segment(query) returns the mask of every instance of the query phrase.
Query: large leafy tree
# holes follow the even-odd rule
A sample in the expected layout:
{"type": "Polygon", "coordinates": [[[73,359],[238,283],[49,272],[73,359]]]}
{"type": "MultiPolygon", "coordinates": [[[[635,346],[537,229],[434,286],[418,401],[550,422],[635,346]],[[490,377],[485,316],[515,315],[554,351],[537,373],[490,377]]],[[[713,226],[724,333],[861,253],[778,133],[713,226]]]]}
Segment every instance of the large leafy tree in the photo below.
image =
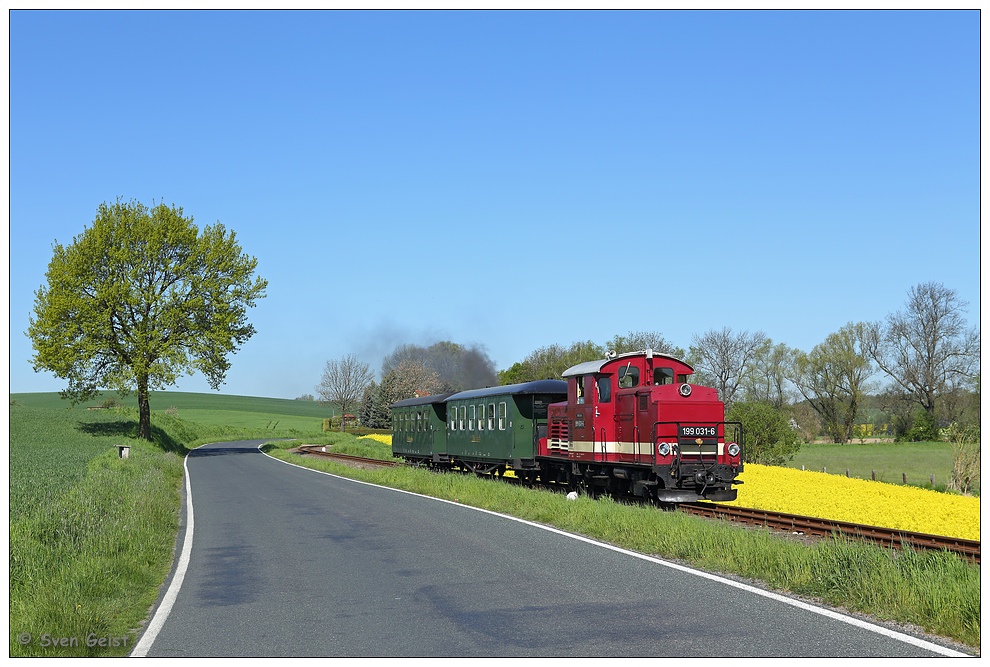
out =
{"type": "Polygon", "coordinates": [[[851,439],[859,410],[869,387],[868,382],[873,373],[872,365],[861,349],[859,324],[848,324],[837,332],[831,334],[809,353],[797,352],[794,361],[792,381],[803,397],[819,415],[823,426],[835,443],[845,443],[851,439]]]}
{"type": "Polygon", "coordinates": [[[577,341],[567,347],[557,344],[552,344],[533,351],[521,362],[517,362],[508,369],[499,373],[500,384],[505,385],[545,379],[559,379],[562,373],[572,366],[584,362],[604,359],[606,354],[605,348],[591,341],[577,341]]]}
{"type": "Polygon", "coordinates": [[[230,366],[228,355],[238,350],[256,331],[246,318],[247,308],[265,296],[267,281],[254,276],[257,260],[242,253],[233,233],[218,223],[200,231],[179,207],[157,204],[150,208],[135,201],[100,204],[94,221],[66,247],[55,242],[44,285],[36,292],[34,313],[27,332],[36,353],[32,359],[35,370],[47,370],[69,382],[62,395],[74,402],[89,400],[103,387],[125,394],[136,389],[139,409],[139,437],[151,440],[149,391],[174,384],[180,374],[201,371],[213,389],[219,389],[230,366]]]}

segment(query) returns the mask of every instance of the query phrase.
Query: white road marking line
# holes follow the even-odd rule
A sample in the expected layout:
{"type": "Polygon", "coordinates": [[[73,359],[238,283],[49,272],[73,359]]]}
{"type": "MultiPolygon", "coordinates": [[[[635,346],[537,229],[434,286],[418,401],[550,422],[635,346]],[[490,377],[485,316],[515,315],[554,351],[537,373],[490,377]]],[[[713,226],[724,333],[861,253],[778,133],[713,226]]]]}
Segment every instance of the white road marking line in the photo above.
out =
{"type": "Polygon", "coordinates": [[[151,647],[169,615],[179,592],[189,563],[193,540],[194,518],[191,485],[188,467],[188,454],[184,461],[184,466],[186,486],[186,510],[187,524],[183,544],[177,565],[175,574],[165,594],[161,603],[140,640],[131,653],[130,657],[146,657],[151,647]]]}

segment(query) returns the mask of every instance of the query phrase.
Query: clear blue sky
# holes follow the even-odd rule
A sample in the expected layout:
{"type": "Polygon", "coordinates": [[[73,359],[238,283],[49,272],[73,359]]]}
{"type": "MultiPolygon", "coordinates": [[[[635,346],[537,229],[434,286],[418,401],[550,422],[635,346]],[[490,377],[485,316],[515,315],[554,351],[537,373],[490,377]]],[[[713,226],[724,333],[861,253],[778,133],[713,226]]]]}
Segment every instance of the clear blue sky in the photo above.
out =
{"type": "MultiPolygon", "coordinates": [[[[92,222],[99,204],[120,198],[180,205],[201,227],[219,222],[231,229],[269,283],[268,296],[248,314],[258,332],[233,358],[222,393],[291,398],[315,392],[325,362],[354,352],[376,370],[397,344],[443,341],[482,345],[501,370],[541,347],[650,329],[685,349],[706,330],[762,331],[775,341],[808,351],[848,322],[880,319],[902,308],[912,285],[940,281],[969,303],[968,321],[978,325],[980,293],[980,19],[977,11],[919,12],[285,12],[14,12],[10,16],[10,391],[58,391],[65,381],[31,369],[32,346],[24,333],[55,242],[68,244],[92,222]]],[[[182,377],[177,390],[210,391],[204,378],[182,377]]]]}

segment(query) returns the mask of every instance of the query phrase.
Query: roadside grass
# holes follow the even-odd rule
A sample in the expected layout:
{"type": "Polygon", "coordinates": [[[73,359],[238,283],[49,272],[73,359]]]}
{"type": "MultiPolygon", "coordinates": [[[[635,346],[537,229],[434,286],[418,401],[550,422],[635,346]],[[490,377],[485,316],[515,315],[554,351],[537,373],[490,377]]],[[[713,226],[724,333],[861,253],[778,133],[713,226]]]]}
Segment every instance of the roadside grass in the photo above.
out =
{"type": "MultiPolygon", "coordinates": [[[[875,471],[876,480],[893,484],[903,484],[903,475],[907,474],[907,485],[945,491],[952,471],[952,447],[950,443],[938,442],[907,443],[883,442],[863,444],[854,442],[845,444],[820,443],[804,444],[793,460],[786,463],[784,467],[812,470],[820,472],[826,467],[829,474],[844,475],[847,468],[851,477],[870,480],[875,471]],[[931,483],[931,475],[935,475],[935,485],[931,483]]],[[[974,495],[979,495],[980,485],[977,481],[974,495]]]]}
{"type": "MultiPolygon", "coordinates": [[[[924,630],[978,648],[980,644],[980,568],[946,553],[895,552],[871,545],[836,538],[805,543],[764,529],[747,528],[678,513],[622,504],[608,499],[593,500],[583,497],[568,502],[562,494],[525,488],[488,479],[402,467],[368,470],[350,467],[327,459],[304,458],[288,452],[294,443],[271,443],[263,449],[277,458],[342,476],[427,495],[519,517],[643,553],[680,561],[703,570],[734,575],[762,582],[767,588],[819,599],[830,605],[874,616],[882,620],[915,625],[924,630]]],[[[358,443],[360,447],[384,454],[387,445],[358,443]]],[[[333,450],[340,452],[347,436],[341,436],[333,450]]]]}

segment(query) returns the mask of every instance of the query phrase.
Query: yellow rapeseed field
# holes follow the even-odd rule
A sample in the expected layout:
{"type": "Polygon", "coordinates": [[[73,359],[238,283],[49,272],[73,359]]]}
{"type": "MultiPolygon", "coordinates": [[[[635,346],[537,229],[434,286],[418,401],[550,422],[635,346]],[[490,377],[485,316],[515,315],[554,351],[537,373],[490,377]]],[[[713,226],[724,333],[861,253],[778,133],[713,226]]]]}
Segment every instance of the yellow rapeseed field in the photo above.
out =
{"type": "Polygon", "coordinates": [[[389,446],[391,446],[392,442],[392,436],[388,434],[369,434],[360,437],[363,438],[371,439],[389,446]]]}
{"type": "Polygon", "coordinates": [[[906,486],[849,478],[837,475],[747,463],[740,478],[745,483],[740,486],[737,500],[727,504],[910,531],[976,540],[980,539],[980,498],[961,496],[906,486]]]}

